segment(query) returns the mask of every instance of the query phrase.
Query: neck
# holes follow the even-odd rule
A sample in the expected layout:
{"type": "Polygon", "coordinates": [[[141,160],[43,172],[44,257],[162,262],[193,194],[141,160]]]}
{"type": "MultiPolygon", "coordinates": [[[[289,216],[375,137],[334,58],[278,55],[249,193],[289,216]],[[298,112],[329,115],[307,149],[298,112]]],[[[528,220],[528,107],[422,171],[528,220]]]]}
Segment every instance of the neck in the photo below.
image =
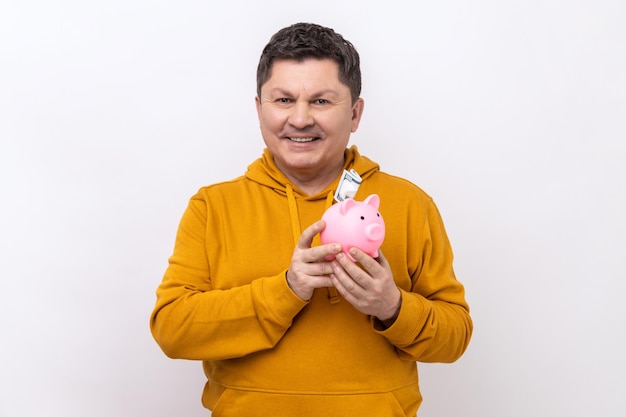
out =
{"type": "Polygon", "coordinates": [[[337,177],[343,168],[343,160],[339,165],[331,168],[319,169],[313,172],[304,172],[290,173],[284,172],[284,175],[303,192],[308,196],[317,194],[325,189],[336,180],[337,177]]]}

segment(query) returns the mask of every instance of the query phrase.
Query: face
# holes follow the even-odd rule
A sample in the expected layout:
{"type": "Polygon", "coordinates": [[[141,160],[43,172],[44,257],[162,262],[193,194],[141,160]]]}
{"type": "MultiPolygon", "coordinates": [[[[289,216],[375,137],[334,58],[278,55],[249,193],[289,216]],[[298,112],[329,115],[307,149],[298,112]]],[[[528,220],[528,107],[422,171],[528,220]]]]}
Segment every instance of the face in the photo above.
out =
{"type": "Polygon", "coordinates": [[[256,98],[256,104],[262,135],[265,143],[274,158],[276,164],[287,177],[293,180],[311,180],[311,178],[332,177],[328,183],[332,182],[342,169],[344,152],[351,133],[357,130],[363,109],[363,99],[358,99],[353,105],[349,88],[338,80],[338,65],[332,60],[307,59],[301,62],[290,60],[280,60],[273,64],[271,76],[261,88],[261,96],[256,98]]]}

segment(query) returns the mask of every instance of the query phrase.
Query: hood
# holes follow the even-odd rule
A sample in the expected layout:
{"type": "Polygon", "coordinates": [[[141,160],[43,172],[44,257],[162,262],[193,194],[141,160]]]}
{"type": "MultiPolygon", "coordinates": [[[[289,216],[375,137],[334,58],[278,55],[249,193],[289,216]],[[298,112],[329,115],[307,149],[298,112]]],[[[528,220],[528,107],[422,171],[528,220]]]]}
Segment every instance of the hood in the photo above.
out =
{"type": "MultiPolygon", "coordinates": [[[[327,198],[329,192],[334,193],[337,182],[333,182],[328,188],[316,195],[310,196],[306,196],[298,187],[291,183],[281,171],[277,167],[269,150],[265,147],[262,157],[250,164],[245,175],[248,179],[270,188],[280,193],[287,195],[289,189],[293,190],[294,193],[304,198],[313,199],[327,198]]],[[[355,144],[344,151],[344,169],[348,170],[353,169],[359,174],[363,181],[380,169],[379,165],[375,162],[364,156],[359,153],[355,144]]]]}

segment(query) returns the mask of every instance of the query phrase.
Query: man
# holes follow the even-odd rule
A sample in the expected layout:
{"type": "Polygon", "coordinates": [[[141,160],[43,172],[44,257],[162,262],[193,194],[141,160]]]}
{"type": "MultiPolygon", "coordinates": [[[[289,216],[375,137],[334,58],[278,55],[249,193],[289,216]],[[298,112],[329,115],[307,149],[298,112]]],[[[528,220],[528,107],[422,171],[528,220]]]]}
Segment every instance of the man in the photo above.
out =
{"type": "Polygon", "coordinates": [[[470,341],[472,325],[462,285],[456,280],[452,266],[452,251],[437,209],[431,198],[411,182],[383,173],[375,162],[359,154],[356,147],[347,148],[349,137],[358,127],[363,111],[359,57],[353,46],[331,29],[312,24],[295,24],[277,32],[264,49],[258,66],[256,107],[266,148],[261,158],[252,163],[243,177],[199,189],[183,215],[168,268],[157,292],[157,302],[151,318],[151,333],[169,357],[201,360],[208,380],[201,401],[216,417],[279,416],[415,416],[421,402],[416,362],[452,362],[461,356],[470,341]],[[386,236],[376,260],[357,248],[350,251],[356,262],[352,262],[337,243],[321,244],[319,234],[326,225],[319,219],[332,202],[344,170],[355,170],[363,181],[354,198],[359,201],[373,193],[380,195],[380,212],[386,222],[386,236]]]}

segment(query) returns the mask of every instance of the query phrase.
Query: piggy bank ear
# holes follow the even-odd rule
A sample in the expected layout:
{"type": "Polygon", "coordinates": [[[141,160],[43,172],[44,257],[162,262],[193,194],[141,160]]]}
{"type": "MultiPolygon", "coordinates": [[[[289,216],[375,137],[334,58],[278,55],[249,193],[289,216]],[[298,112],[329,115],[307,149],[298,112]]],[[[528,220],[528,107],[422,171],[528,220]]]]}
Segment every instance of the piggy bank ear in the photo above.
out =
{"type": "Polygon", "coordinates": [[[354,199],[350,198],[348,198],[340,203],[340,212],[343,216],[344,215],[351,209],[349,208],[356,206],[357,204],[354,199]]]}
{"type": "Polygon", "coordinates": [[[365,204],[372,206],[377,210],[378,210],[380,202],[380,199],[378,195],[376,194],[372,194],[368,196],[364,201],[365,204]]]}

